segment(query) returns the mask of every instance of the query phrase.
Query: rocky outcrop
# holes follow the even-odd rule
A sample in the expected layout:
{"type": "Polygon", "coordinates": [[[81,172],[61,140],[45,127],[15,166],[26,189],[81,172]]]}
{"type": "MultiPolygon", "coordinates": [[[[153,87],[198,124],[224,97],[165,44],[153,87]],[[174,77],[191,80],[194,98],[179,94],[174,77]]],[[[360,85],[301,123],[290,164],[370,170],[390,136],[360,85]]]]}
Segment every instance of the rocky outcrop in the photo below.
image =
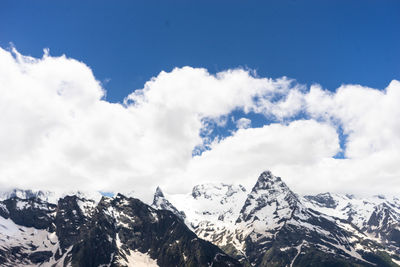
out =
{"type": "Polygon", "coordinates": [[[0,234],[0,263],[4,266],[19,266],[23,265],[38,266],[68,265],[85,267],[106,265],[111,266],[136,266],[144,258],[154,266],[241,266],[239,262],[229,256],[216,246],[207,241],[200,239],[186,225],[181,218],[168,210],[156,210],[137,199],[131,198],[119,194],[113,198],[103,197],[99,203],[73,195],[60,198],[57,205],[44,202],[38,198],[21,199],[14,197],[0,202],[0,226],[3,230],[0,234]]]}

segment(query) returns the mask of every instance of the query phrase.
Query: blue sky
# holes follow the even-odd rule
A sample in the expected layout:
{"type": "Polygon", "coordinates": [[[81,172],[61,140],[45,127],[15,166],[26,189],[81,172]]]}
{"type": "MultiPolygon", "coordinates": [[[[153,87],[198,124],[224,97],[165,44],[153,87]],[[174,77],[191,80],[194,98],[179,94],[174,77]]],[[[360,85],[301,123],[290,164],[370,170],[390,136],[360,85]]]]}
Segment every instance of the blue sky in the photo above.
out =
{"type": "Polygon", "coordinates": [[[269,169],[281,177],[298,193],[315,193],[327,191],[352,193],[372,191],[395,192],[400,191],[400,136],[397,131],[400,127],[400,1],[106,1],[5,1],[0,3],[0,124],[0,150],[0,189],[8,186],[60,190],[81,188],[106,192],[129,191],[139,188],[144,192],[159,185],[171,193],[189,190],[195,183],[214,181],[251,185],[260,172],[269,169]],[[45,48],[50,48],[50,55],[42,55],[45,48]]]}
{"type": "Polygon", "coordinates": [[[107,101],[119,102],[134,89],[142,88],[144,83],[162,70],[171,71],[174,67],[189,66],[206,68],[212,73],[231,68],[242,67],[255,69],[260,76],[273,78],[287,76],[305,84],[318,83],[332,91],[344,83],[353,83],[378,88],[385,88],[391,80],[400,78],[400,15],[400,1],[287,1],[237,1],[116,1],[38,1],[2,1],[0,9],[0,47],[7,47],[11,41],[21,53],[39,57],[43,48],[50,48],[50,53],[55,56],[63,54],[82,61],[92,68],[96,77],[103,82],[107,92],[107,101]]]}

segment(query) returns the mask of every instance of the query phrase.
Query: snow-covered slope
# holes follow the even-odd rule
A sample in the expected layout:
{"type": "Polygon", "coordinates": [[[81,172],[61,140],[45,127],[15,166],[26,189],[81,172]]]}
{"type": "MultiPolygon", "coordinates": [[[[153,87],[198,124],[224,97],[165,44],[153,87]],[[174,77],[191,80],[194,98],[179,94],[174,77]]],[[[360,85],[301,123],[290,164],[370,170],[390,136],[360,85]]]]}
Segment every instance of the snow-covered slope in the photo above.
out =
{"type": "Polygon", "coordinates": [[[46,202],[53,203],[53,204],[57,203],[59,196],[57,196],[54,192],[37,190],[28,190],[16,189],[12,189],[12,190],[0,192],[0,201],[16,197],[20,199],[25,199],[36,198],[46,202]]]}
{"type": "Polygon", "coordinates": [[[47,197],[55,195],[48,192],[44,193],[40,191],[33,192],[31,191],[14,190],[8,194],[8,198],[0,201],[0,266],[64,266],[64,262],[71,250],[72,245],[76,243],[80,238],[80,234],[87,229],[86,225],[94,210],[95,200],[87,199],[76,196],[66,196],[62,198],[57,198],[57,204],[54,204],[55,199],[47,197]]]}
{"type": "Polygon", "coordinates": [[[244,228],[252,228],[256,231],[262,232],[269,231],[273,231],[282,227],[284,223],[292,217],[294,212],[300,216],[306,216],[305,213],[301,214],[304,209],[298,198],[287,186],[280,177],[275,177],[271,172],[267,171],[261,174],[243,206],[239,215],[237,222],[245,225],[244,228]]]}
{"type": "Polygon", "coordinates": [[[3,194],[0,203],[0,266],[64,266],[71,264],[78,266],[226,266],[240,266],[238,259],[245,266],[309,266],[311,262],[319,266],[393,266],[400,261],[400,200],[395,197],[376,196],[367,198],[327,193],[311,196],[300,197],[287,186],[282,179],[267,171],[260,175],[252,189],[248,192],[242,185],[216,184],[196,185],[190,194],[166,195],[158,187],[151,207],[139,200],[118,194],[111,198],[77,192],[58,196],[50,192],[15,190],[3,194]]]}
{"type": "MultiPolygon", "coordinates": [[[[229,252],[233,249],[236,254],[245,255],[242,251],[243,246],[243,242],[236,237],[241,231],[237,230],[235,224],[247,196],[246,189],[241,185],[230,185],[221,183],[217,184],[208,183],[200,185],[194,187],[191,193],[187,194],[171,195],[163,196],[163,204],[167,198],[169,203],[173,208],[169,207],[168,210],[176,209],[185,215],[185,222],[199,237],[209,241],[229,252]]],[[[154,208],[162,209],[162,207],[153,202],[154,208]]]]}
{"type": "Polygon", "coordinates": [[[53,204],[57,204],[58,200],[66,196],[76,196],[82,199],[90,199],[95,201],[96,203],[99,202],[102,196],[100,192],[94,191],[77,191],[61,192],[57,192],[38,190],[33,190],[13,189],[11,190],[0,191],[0,201],[1,201],[15,197],[26,200],[32,198],[39,199],[42,201],[53,204]]]}
{"type": "Polygon", "coordinates": [[[330,193],[324,193],[316,195],[308,195],[303,197],[303,201],[306,206],[313,209],[332,216],[348,220],[360,228],[366,227],[369,219],[377,206],[384,204],[386,205],[398,213],[400,212],[400,199],[396,197],[386,197],[382,195],[378,195],[370,197],[358,197],[354,195],[346,195],[330,193]]]}
{"type": "Polygon", "coordinates": [[[185,224],[182,219],[169,211],[154,209],[137,199],[129,198],[119,194],[112,198],[104,197],[98,202],[92,199],[82,198],[82,194],[74,195],[67,195],[58,199],[56,204],[50,203],[43,200],[43,196],[29,192],[16,192],[0,202],[0,266],[39,266],[43,267],[74,266],[84,267],[89,266],[207,266],[240,266],[240,264],[214,245],[198,238],[185,224]]]}
{"type": "Polygon", "coordinates": [[[353,195],[343,195],[339,194],[323,193],[323,194],[303,196],[303,201],[308,208],[319,211],[319,212],[348,221],[358,227],[360,231],[370,238],[376,240],[390,251],[400,254],[400,200],[396,197],[386,197],[382,195],[378,195],[370,197],[360,197],[353,195]]]}
{"type": "MultiPolygon", "coordinates": [[[[345,262],[370,266],[375,259],[373,255],[377,250],[381,250],[398,260],[397,255],[396,234],[398,223],[397,200],[381,207],[376,204],[386,203],[382,196],[362,200],[349,196],[325,194],[313,196],[300,197],[291,191],[281,179],[268,171],[261,174],[253,188],[248,194],[242,186],[219,184],[209,184],[194,186],[192,194],[182,195],[163,195],[163,203],[168,199],[169,206],[186,214],[186,222],[199,236],[217,245],[246,264],[261,266],[269,265],[274,262],[283,265],[294,265],[307,262],[308,257],[317,257],[325,264],[341,264],[345,262]],[[371,234],[382,230],[382,224],[390,225],[385,232],[385,236],[391,236],[394,241],[383,243],[381,238],[376,238],[371,234]],[[374,213],[375,220],[370,219],[374,213]]],[[[162,206],[153,205],[162,210],[162,206]]]]}
{"type": "Polygon", "coordinates": [[[237,218],[247,196],[246,189],[241,185],[215,184],[209,184],[211,183],[195,186],[190,194],[168,195],[167,198],[177,209],[184,212],[188,221],[191,222],[193,227],[195,227],[202,221],[206,220],[218,224],[223,221],[226,224],[234,224],[237,218]]]}

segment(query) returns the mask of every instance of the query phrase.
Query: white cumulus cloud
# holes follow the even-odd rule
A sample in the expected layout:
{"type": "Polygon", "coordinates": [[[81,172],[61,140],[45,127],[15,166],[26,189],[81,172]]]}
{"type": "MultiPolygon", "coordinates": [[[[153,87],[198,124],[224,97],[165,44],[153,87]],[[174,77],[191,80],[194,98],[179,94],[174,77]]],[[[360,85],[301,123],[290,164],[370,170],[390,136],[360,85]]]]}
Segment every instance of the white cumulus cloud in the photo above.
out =
{"type": "Polygon", "coordinates": [[[252,185],[260,171],[270,168],[301,193],[315,191],[362,191],[367,188],[376,188],[382,193],[399,191],[400,159],[400,127],[399,120],[400,82],[394,81],[384,91],[355,85],[344,85],[334,93],[315,85],[308,89],[285,77],[276,80],[262,77],[243,69],[228,70],[212,75],[204,69],[187,67],[177,68],[168,73],[163,71],[126,97],[123,104],[108,102],[105,97],[106,91],[94,76],[92,70],[83,63],[65,56],[52,58],[47,51],[42,58],[33,58],[0,48],[0,163],[0,189],[14,187],[56,190],[94,190],[127,192],[134,191],[137,195],[148,199],[155,187],[160,185],[172,193],[186,190],[194,184],[209,181],[235,182],[252,185]],[[252,128],[249,119],[243,118],[237,121],[237,130],[229,136],[219,136],[213,139],[211,126],[225,127],[231,112],[236,110],[258,113],[275,122],[259,128],[252,128]],[[333,158],[340,150],[338,134],[340,128],[346,136],[345,159],[333,158]],[[207,150],[193,157],[193,150],[206,144],[207,150]],[[292,119],[300,112],[307,115],[302,119],[292,119]]]}
{"type": "Polygon", "coordinates": [[[247,118],[241,118],[236,121],[236,127],[239,129],[245,129],[251,127],[251,120],[247,118]]]}

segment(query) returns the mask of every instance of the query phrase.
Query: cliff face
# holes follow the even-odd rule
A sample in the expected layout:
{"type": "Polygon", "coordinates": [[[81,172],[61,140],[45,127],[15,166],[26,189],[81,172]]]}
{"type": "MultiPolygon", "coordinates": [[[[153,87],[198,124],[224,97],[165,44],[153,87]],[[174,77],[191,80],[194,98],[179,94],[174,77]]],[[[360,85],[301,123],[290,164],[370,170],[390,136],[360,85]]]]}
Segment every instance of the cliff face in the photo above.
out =
{"type": "Polygon", "coordinates": [[[201,237],[219,246],[227,253],[241,261],[244,265],[261,266],[311,266],[346,266],[393,266],[399,259],[398,231],[399,219],[397,211],[400,207],[396,199],[388,200],[380,196],[369,200],[326,193],[313,196],[300,197],[289,188],[280,177],[276,177],[271,172],[267,171],[261,174],[252,189],[247,195],[246,189],[240,190],[240,186],[221,184],[210,184],[194,186],[192,194],[175,196],[171,195],[163,198],[170,198],[168,204],[187,215],[185,222],[201,237]]]}
{"type": "Polygon", "coordinates": [[[240,266],[238,261],[228,256],[216,246],[197,237],[185,224],[180,217],[176,216],[173,212],[164,210],[156,210],[137,199],[128,198],[120,194],[113,198],[103,198],[96,204],[94,200],[83,199],[76,196],[69,196],[59,199],[57,204],[47,203],[38,198],[21,199],[15,196],[1,202],[0,216],[1,236],[0,263],[4,266],[33,265],[42,266],[66,266],[70,264],[74,266],[133,266],[143,264],[151,266],[240,266]]]}

